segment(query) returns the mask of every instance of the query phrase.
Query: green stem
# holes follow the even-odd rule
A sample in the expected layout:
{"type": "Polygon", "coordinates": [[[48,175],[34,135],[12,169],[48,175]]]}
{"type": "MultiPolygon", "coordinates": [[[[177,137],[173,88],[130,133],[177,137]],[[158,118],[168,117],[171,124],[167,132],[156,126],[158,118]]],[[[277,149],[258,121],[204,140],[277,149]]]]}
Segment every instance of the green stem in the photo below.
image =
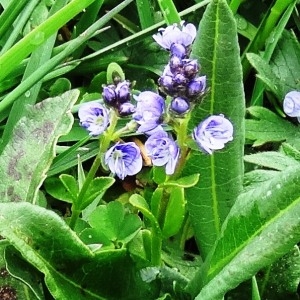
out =
{"type": "Polygon", "coordinates": [[[96,174],[97,171],[101,165],[102,161],[102,157],[108,148],[110,144],[112,136],[118,121],[118,117],[114,110],[111,111],[110,125],[106,131],[103,135],[101,141],[100,139],[100,144],[99,151],[94,161],[92,166],[89,171],[77,198],[76,203],[73,203],[71,210],[72,210],[72,214],[71,219],[69,225],[72,230],[75,226],[81,212],[83,203],[84,203],[84,198],[87,191],[96,174]]]}
{"type": "Polygon", "coordinates": [[[162,239],[160,235],[160,234],[157,233],[155,229],[152,228],[152,235],[151,254],[151,263],[155,266],[161,266],[161,257],[162,243],[162,239]]]}
{"type": "Polygon", "coordinates": [[[229,4],[231,11],[232,9],[233,14],[236,14],[239,7],[244,1],[245,0],[233,0],[230,2],[230,6],[229,4]]]}

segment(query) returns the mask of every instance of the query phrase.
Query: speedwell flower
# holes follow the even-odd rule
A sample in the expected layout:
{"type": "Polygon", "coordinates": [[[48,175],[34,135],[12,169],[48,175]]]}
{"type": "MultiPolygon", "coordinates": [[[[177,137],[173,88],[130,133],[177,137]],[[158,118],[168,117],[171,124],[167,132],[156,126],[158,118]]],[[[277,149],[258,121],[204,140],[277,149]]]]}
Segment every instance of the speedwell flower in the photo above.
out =
{"type": "Polygon", "coordinates": [[[178,56],[182,58],[187,55],[187,49],[193,42],[196,36],[197,31],[195,26],[193,24],[189,23],[186,24],[183,20],[179,26],[176,24],[171,25],[166,28],[160,28],[158,33],[153,36],[154,40],[162,47],[165,49],[170,50],[172,54],[178,56]]]}
{"type": "Polygon", "coordinates": [[[116,174],[119,178],[123,180],[126,176],[130,175],[134,175],[138,173],[142,168],[142,158],[140,150],[136,144],[132,142],[126,143],[118,143],[112,147],[106,152],[105,157],[105,163],[113,174],[116,174]]]}
{"type": "Polygon", "coordinates": [[[193,134],[194,139],[197,143],[201,150],[209,154],[213,154],[214,150],[219,150],[224,148],[226,143],[233,140],[233,127],[232,123],[222,115],[213,115],[209,117],[202,122],[194,129],[193,134]]]}
{"type": "Polygon", "coordinates": [[[165,131],[161,130],[156,132],[149,137],[145,143],[145,146],[147,153],[151,159],[154,166],[165,166],[165,170],[167,175],[171,175],[174,173],[175,169],[179,156],[180,151],[178,146],[174,140],[165,132],[165,131]]]}
{"type": "Polygon", "coordinates": [[[162,120],[162,115],[164,112],[165,106],[165,102],[163,98],[159,95],[153,92],[149,91],[143,91],[138,96],[134,96],[135,100],[137,101],[136,110],[133,115],[133,119],[140,125],[137,132],[141,133],[145,133],[150,135],[158,129],[161,129],[160,124],[162,120]]]}
{"type": "Polygon", "coordinates": [[[109,118],[107,109],[104,106],[97,102],[87,102],[80,106],[78,113],[78,116],[80,120],[80,124],[81,126],[89,131],[91,136],[97,136],[104,132],[108,126],[109,124],[109,118]]]}
{"type": "Polygon", "coordinates": [[[287,93],[284,99],[283,103],[283,107],[284,111],[288,116],[293,117],[297,117],[299,122],[300,122],[300,92],[296,91],[292,91],[288,93],[287,93]]]}

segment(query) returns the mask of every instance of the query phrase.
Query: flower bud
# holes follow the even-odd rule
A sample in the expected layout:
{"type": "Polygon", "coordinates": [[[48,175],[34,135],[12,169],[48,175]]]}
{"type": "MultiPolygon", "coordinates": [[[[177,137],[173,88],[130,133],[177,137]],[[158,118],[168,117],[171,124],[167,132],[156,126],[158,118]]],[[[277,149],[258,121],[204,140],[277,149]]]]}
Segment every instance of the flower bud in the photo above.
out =
{"type": "Polygon", "coordinates": [[[181,69],[182,65],[182,61],[181,58],[178,57],[174,55],[170,58],[169,65],[170,69],[173,74],[179,73],[181,69]]]}
{"type": "Polygon", "coordinates": [[[118,109],[118,112],[120,116],[126,116],[130,115],[135,112],[135,107],[132,103],[128,102],[124,102],[126,103],[121,103],[118,109]]]}
{"type": "Polygon", "coordinates": [[[173,43],[170,48],[170,51],[172,56],[176,56],[180,58],[182,58],[186,57],[187,53],[186,47],[182,44],[177,43],[173,43]]]}
{"type": "Polygon", "coordinates": [[[185,99],[181,97],[176,97],[171,101],[170,108],[172,112],[174,112],[179,115],[183,115],[183,114],[187,113],[190,108],[190,104],[189,104],[188,100],[185,99]]]}
{"type": "Polygon", "coordinates": [[[158,81],[158,82],[162,89],[165,93],[170,95],[174,95],[176,91],[175,90],[173,84],[173,80],[171,76],[167,76],[161,76],[158,81]]]}
{"type": "Polygon", "coordinates": [[[130,91],[129,84],[131,84],[127,81],[123,81],[123,82],[118,83],[117,88],[116,86],[115,92],[117,96],[119,103],[123,103],[129,101],[130,99],[130,91]]]}
{"type": "Polygon", "coordinates": [[[187,88],[187,93],[186,93],[188,98],[196,98],[204,93],[206,88],[206,76],[200,76],[190,81],[187,88]]]}
{"type": "Polygon", "coordinates": [[[199,65],[197,60],[189,60],[187,59],[183,61],[183,72],[186,77],[190,78],[194,78],[199,71],[199,65]]]}
{"type": "Polygon", "coordinates": [[[103,94],[102,92],[103,99],[106,104],[110,106],[113,106],[116,102],[117,100],[117,96],[115,92],[115,86],[113,85],[110,85],[103,87],[103,94]]]}

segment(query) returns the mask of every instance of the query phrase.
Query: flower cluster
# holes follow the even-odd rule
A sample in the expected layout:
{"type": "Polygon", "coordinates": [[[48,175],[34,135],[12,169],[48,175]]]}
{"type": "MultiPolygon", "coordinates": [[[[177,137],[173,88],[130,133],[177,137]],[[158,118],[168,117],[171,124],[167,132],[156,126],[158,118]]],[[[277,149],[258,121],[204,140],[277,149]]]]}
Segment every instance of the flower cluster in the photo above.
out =
{"type": "Polygon", "coordinates": [[[116,84],[111,84],[103,87],[103,94],[102,92],[103,99],[106,105],[113,107],[117,110],[120,116],[127,116],[131,114],[135,111],[135,107],[134,106],[130,101],[131,96],[130,89],[130,82],[128,81],[123,81],[119,82],[114,83],[116,84]]]}
{"type": "MultiPolygon", "coordinates": [[[[131,97],[130,82],[117,77],[113,83],[103,87],[103,99],[105,106],[95,101],[83,104],[80,108],[78,114],[81,126],[87,129],[93,137],[103,133],[111,123],[114,129],[116,122],[109,119],[111,115],[120,117],[132,115],[132,122],[137,128],[136,132],[148,135],[144,147],[154,166],[164,167],[167,175],[174,174],[179,159],[186,159],[181,156],[182,148],[187,146],[182,145],[183,137],[186,138],[186,132],[180,133],[180,129],[176,129],[177,135],[181,134],[181,144],[174,140],[172,134],[165,131],[163,124],[166,111],[165,99],[157,93],[150,91],[144,91],[131,97]],[[134,98],[136,106],[129,101],[134,98]],[[110,114],[106,107],[110,108],[110,114]]],[[[159,33],[153,36],[156,42],[165,49],[170,50],[170,59],[158,82],[162,91],[172,98],[169,108],[171,118],[185,122],[184,117],[205,93],[206,87],[206,76],[199,76],[200,65],[196,59],[189,58],[191,46],[196,36],[196,27],[192,24],[187,24],[183,22],[179,25],[171,25],[164,29],[159,29],[159,33]]],[[[193,131],[192,137],[203,152],[209,154],[224,148],[225,144],[233,140],[233,125],[223,114],[210,116],[200,123],[193,131]]],[[[140,149],[134,142],[118,142],[109,148],[104,155],[103,163],[111,172],[122,180],[127,176],[136,175],[142,168],[143,162],[140,149]]],[[[298,93],[286,97],[285,101],[287,109],[294,116],[300,117],[300,97],[298,93]]],[[[134,128],[127,124],[127,128],[134,128]]]]}
{"type": "Polygon", "coordinates": [[[172,97],[170,108],[171,112],[179,116],[186,114],[191,108],[191,103],[201,98],[204,94],[206,87],[206,76],[198,76],[198,74],[200,67],[197,60],[189,58],[190,47],[192,44],[196,36],[196,27],[192,24],[186,24],[182,21],[180,30],[176,24],[168,27],[164,30],[161,29],[159,33],[153,36],[157,43],[166,49],[170,51],[170,59],[161,76],[158,81],[162,91],[166,94],[172,97]]]}
{"type": "Polygon", "coordinates": [[[293,117],[297,117],[297,118],[300,123],[300,92],[298,91],[292,91],[288,93],[287,93],[284,99],[283,103],[283,107],[284,111],[288,116],[293,117]]]}

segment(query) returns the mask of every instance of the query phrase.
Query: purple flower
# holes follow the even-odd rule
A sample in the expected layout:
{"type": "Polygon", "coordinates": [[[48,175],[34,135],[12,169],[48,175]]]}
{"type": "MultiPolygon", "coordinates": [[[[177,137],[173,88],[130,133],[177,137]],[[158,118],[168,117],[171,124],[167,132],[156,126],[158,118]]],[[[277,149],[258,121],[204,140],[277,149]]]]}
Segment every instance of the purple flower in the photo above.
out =
{"type": "Polygon", "coordinates": [[[132,103],[128,102],[124,102],[126,103],[121,103],[118,108],[118,112],[120,116],[126,116],[130,115],[135,112],[135,107],[132,103]]]}
{"type": "Polygon", "coordinates": [[[108,126],[109,125],[109,121],[108,112],[106,108],[104,106],[97,102],[87,102],[80,106],[78,113],[78,114],[80,121],[80,125],[89,131],[91,136],[97,136],[104,132],[108,126]]]}
{"type": "Polygon", "coordinates": [[[133,115],[133,119],[140,125],[137,132],[142,133],[151,134],[160,128],[159,124],[161,123],[162,114],[164,113],[165,106],[165,102],[163,98],[159,95],[153,92],[149,91],[144,91],[139,94],[139,96],[133,96],[137,102],[136,111],[133,115]]]}
{"type": "Polygon", "coordinates": [[[114,106],[117,100],[117,96],[115,92],[115,86],[113,85],[103,86],[103,91],[102,96],[105,103],[110,106],[114,106]]]}
{"type": "Polygon", "coordinates": [[[197,143],[201,150],[209,154],[213,154],[214,150],[218,150],[223,149],[226,143],[233,140],[233,127],[232,123],[222,115],[213,115],[209,117],[202,122],[194,129],[193,134],[194,139],[197,143]]]}
{"type": "Polygon", "coordinates": [[[151,159],[154,166],[165,166],[166,174],[171,175],[174,173],[179,156],[180,151],[178,145],[174,141],[165,131],[161,130],[162,131],[158,131],[151,135],[145,143],[145,146],[147,153],[151,159]]]}
{"type": "Polygon", "coordinates": [[[114,107],[122,103],[130,101],[130,82],[128,81],[124,81],[120,82],[116,85],[110,84],[112,85],[104,86],[103,88],[103,92],[102,94],[104,102],[108,105],[114,107]]]}
{"type": "Polygon", "coordinates": [[[132,142],[126,143],[118,143],[112,147],[106,152],[105,157],[105,163],[113,174],[115,174],[122,180],[129,175],[134,175],[138,173],[142,168],[142,158],[140,150],[136,144],[132,142]]]}
{"type": "Polygon", "coordinates": [[[177,98],[172,99],[170,106],[171,111],[179,115],[182,115],[188,112],[190,108],[190,104],[188,100],[184,98],[180,97],[175,97],[177,98]]]}
{"type": "Polygon", "coordinates": [[[283,103],[283,107],[284,111],[288,116],[293,117],[297,117],[297,118],[300,123],[300,92],[296,91],[292,91],[288,93],[287,93],[284,99],[283,103]]]}
{"type": "Polygon", "coordinates": [[[186,24],[183,20],[180,25],[181,29],[179,28],[177,24],[171,25],[166,28],[160,28],[158,34],[153,35],[154,40],[163,48],[169,50],[173,50],[172,54],[176,55],[182,58],[186,55],[186,48],[190,46],[193,42],[196,36],[197,31],[195,26],[190,23],[186,24]]]}

